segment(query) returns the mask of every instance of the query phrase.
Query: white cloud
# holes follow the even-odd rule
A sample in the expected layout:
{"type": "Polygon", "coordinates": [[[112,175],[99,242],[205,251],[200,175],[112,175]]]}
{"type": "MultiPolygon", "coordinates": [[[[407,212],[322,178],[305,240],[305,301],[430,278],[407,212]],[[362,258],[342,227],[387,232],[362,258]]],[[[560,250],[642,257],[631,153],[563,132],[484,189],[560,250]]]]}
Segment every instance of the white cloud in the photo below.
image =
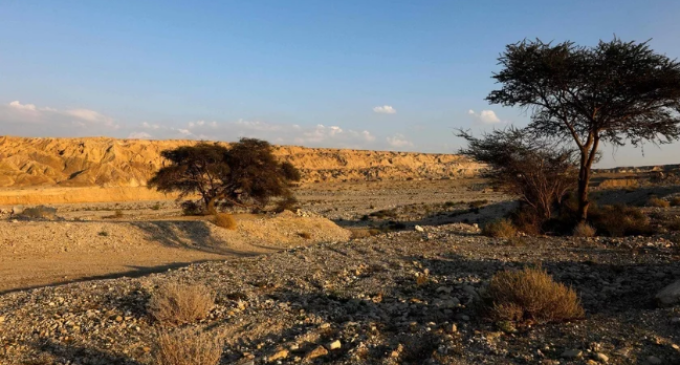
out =
{"type": "Polygon", "coordinates": [[[235,123],[240,128],[254,131],[267,132],[280,131],[285,126],[274,124],[258,121],[251,121],[242,119],[238,119],[235,123]]]}
{"type": "Polygon", "coordinates": [[[56,128],[74,126],[80,128],[87,128],[95,126],[103,126],[109,128],[115,129],[119,128],[112,118],[93,110],[80,108],[61,110],[48,107],[38,107],[33,104],[23,104],[17,100],[4,105],[0,105],[0,120],[5,123],[20,124],[35,124],[44,126],[46,127],[34,132],[46,133],[50,128],[56,128]]]}
{"type": "Polygon", "coordinates": [[[13,101],[9,103],[9,107],[22,110],[27,110],[34,111],[36,110],[36,106],[32,104],[22,104],[18,101],[13,101]]]}
{"type": "Polygon", "coordinates": [[[105,125],[111,127],[116,127],[113,119],[93,110],[85,109],[73,109],[64,111],[63,114],[79,119],[79,120],[94,124],[100,124],[105,125]]]}
{"type": "Polygon", "coordinates": [[[161,125],[155,124],[151,124],[147,122],[143,122],[142,125],[143,128],[148,129],[157,130],[162,127],[159,126],[161,125]]]}
{"type": "Polygon", "coordinates": [[[382,106],[378,106],[373,108],[374,113],[389,114],[396,114],[396,108],[395,110],[392,106],[386,105],[382,106]]]}
{"type": "MultiPolygon", "coordinates": [[[[299,145],[314,147],[368,149],[385,148],[386,144],[383,139],[379,139],[367,130],[346,128],[339,125],[313,125],[273,123],[264,121],[240,119],[231,121],[223,121],[193,120],[182,125],[174,123],[159,123],[152,120],[141,121],[133,125],[118,125],[113,118],[92,109],[84,108],[54,109],[16,101],[0,104],[0,126],[4,134],[24,136],[47,136],[60,137],[91,136],[110,136],[119,138],[142,139],[184,139],[234,141],[241,137],[259,138],[283,145],[299,145]]],[[[400,142],[395,139],[394,144],[409,146],[408,142],[400,142]]]]}
{"type": "Polygon", "coordinates": [[[396,134],[392,137],[387,137],[386,139],[388,143],[391,147],[396,148],[413,147],[414,145],[411,141],[407,140],[402,134],[396,134]]]}
{"type": "Polygon", "coordinates": [[[131,132],[128,136],[127,138],[132,139],[151,139],[152,137],[149,133],[143,132],[131,132]]]}
{"type": "Polygon", "coordinates": [[[502,122],[497,116],[494,111],[490,110],[483,110],[479,113],[476,113],[474,110],[470,109],[467,114],[471,115],[478,122],[485,124],[497,124],[502,122]]]}

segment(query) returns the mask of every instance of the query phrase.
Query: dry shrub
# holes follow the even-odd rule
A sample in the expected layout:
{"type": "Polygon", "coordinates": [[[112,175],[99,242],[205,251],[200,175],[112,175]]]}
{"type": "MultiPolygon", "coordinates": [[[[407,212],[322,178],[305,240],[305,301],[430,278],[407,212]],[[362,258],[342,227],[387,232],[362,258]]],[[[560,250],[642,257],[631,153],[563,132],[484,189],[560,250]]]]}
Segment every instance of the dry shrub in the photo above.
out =
{"type": "Polygon", "coordinates": [[[188,216],[195,216],[204,214],[204,210],[202,205],[193,201],[185,201],[181,203],[181,207],[183,215],[188,216]]]}
{"type": "Polygon", "coordinates": [[[55,217],[57,210],[56,208],[49,207],[42,205],[25,209],[18,215],[23,218],[36,219],[51,219],[55,217]]]}
{"type": "Polygon", "coordinates": [[[590,225],[586,223],[578,223],[574,229],[573,234],[574,237],[594,237],[596,233],[596,230],[590,225]]]}
{"type": "Polygon", "coordinates": [[[298,201],[294,196],[290,195],[288,195],[283,198],[276,203],[275,211],[276,213],[280,213],[284,211],[285,210],[294,211],[300,208],[299,202],[298,201]]]}
{"type": "Polygon", "coordinates": [[[607,179],[601,182],[598,186],[600,188],[621,188],[634,189],[639,188],[640,184],[639,180],[634,178],[620,178],[618,179],[607,179]]]}
{"type": "Polygon", "coordinates": [[[505,219],[495,220],[484,225],[482,229],[482,234],[488,237],[499,238],[509,238],[515,236],[517,233],[517,231],[513,224],[509,220],[505,219]]]}
{"type": "Polygon", "coordinates": [[[161,365],[215,365],[219,363],[222,355],[222,345],[221,340],[213,334],[195,329],[190,328],[171,332],[167,331],[159,331],[153,354],[154,360],[154,364],[161,365]]]}
{"type": "Polygon", "coordinates": [[[647,205],[647,206],[652,207],[662,208],[666,208],[670,207],[671,203],[668,201],[657,197],[653,197],[648,200],[647,205]]]}
{"type": "Polygon", "coordinates": [[[237,228],[237,223],[235,219],[231,214],[227,213],[218,213],[215,217],[214,223],[218,226],[225,229],[232,230],[236,230],[237,228]]]}
{"type": "Polygon", "coordinates": [[[680,231],[680,217],[675,217],[667,220],[663,222],[664,227],[670,231],[680,231]]]}
{"type": "Polygon", "coordinates": [[[533,210],[529,209],[525,209],[525,205],[519,205],[521,206],[510,214],[510,219],[514,226],[520,231],[530,235],[540,235],[543,231],[543,226],[545,222],[544,218],[536,214],[533,210]]]}
{"type": "Polygon", "coordinates": [[[369,237],[375,236],[382,233],[383,232],[378,229],[372,228],[348,228],[348,229],[351,233],[351,238],[354,239],[368,238],[369,237]]]}
{"type": "Polygon", "coordinates": [[[173,283],[166,283],[158,288],[158,289],[153,295],[149,307],[149,312],[153,318],[162,323],[177,324],[191,323],[206,318],[214,305],[215,297],[211,290],[202,285],[193,284],[193,285],[173,283]]]}
{"type": "Polygon", "coordinates": [[[549,274],[542,268],[532,268],[526,267],[520,271],[500,271],[493,276],[487,289],[482,295],[484,302],[485,313],[489,319],[496,321],[534,321],[540,323],[580,318],[585,315],[577,294],[574,290],[560,283],[555,282],[549,274]]]}
{"type": "Polygon", "coordinates": [[[433,356],[437,354],[437,349],[441,343],[441,339],[437,334],[430,332],[420,334],[406,335],[402,334],[399,339],[400,343],[404,343],[404,347],[400,347],[401,351],[396,350],[399,356],[400,363],[409,364],[419,364],[428,363],[432,360],[433,356]]]}
{"type": "Polygon", "coordinates": [[[680,196],[676,196],[670,199],[670,205],[675,207],[676,206],[680,206],[680,196]]]}
{"type": "Polygon", "coordinates": [[[619,205],[613,206],[610,205],[599,208],[591,209],[589,213],[589,220],[594,228],[598,231],[608,236],[617,237],[636,235],[646,235],[653,234],[654,230],[650,223],[649,217],[637,208],[629,206],[619,205]]]}

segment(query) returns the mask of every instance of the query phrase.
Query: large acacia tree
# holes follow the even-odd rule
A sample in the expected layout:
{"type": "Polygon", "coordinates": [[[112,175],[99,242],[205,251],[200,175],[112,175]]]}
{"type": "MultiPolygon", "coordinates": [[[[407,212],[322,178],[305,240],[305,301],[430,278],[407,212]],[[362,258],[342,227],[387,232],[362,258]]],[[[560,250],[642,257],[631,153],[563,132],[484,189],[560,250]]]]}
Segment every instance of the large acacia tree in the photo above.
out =
{"type": "Polygon", "coordinates": [[[271,145],[266,141],[249,138],[243,138],[238,142],[226,147],[216,143],[212,144],[202,142],[192,146],[185,146],[162,152],[162,156],[169,161],[168,165],[160,169],[148,182],[148,186],[164,192],[180,192],[179,199],[196,193],[201,196],[205,212],[214,213],[217,204],[247,206],[256,205],[263,208],[271,197],[291,196],[290,185],[293,181],[299,181],[301,177],[299,172],[290,162],[279,162],[273,154],[271,145]]]}
{"type": "Polygon", "coordinates": [[[492,77],[502,86],[499,90],[492,91],[486,99],[491,103],[525,108],[531,111],[531,121],[526,131],[537,137],[550,138],[558,142],[573,143],[577,149],[579,166],[578,183],[579,219],[585,222],[589,206],[588,192],[592,166],[598,155],[598,150],[604,142],[618,147],[629,143],[637,147],[646,142],[657,144],[670,143],[680,138],[680,63],[650,49],[648,43],[624,42],[616,38],[609,42],[600,41],[598,45],[593,47],[578,46],[571,42],[556,44],[527,40],[507,46],[498,60],[503,69],[492,77]]]}

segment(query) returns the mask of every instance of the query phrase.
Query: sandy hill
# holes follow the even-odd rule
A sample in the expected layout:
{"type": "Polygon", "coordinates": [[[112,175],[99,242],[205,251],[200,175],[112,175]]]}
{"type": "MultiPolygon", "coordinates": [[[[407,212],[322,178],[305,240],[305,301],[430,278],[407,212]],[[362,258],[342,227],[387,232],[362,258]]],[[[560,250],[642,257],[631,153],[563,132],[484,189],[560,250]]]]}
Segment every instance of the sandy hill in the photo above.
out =
{"type": "MultiPolygon", "coordinates": [[[[0,188],[51,187],[133,187],[144,186],[146,182],[166,161],[159,155],[163,150],[198,143],[190,140],[140,140],[105,138],[28,138],[5,136],[0,138],[0,188]]],[[[281,159],[291,162],[303,172],[303,182],[328,181],[358,181],[372,179],[440,178],[474,175],[480,166],[459,155],[372,151],[340,149],[308,148],[293,146],[277,146],[274,153],[281,159]]]]}

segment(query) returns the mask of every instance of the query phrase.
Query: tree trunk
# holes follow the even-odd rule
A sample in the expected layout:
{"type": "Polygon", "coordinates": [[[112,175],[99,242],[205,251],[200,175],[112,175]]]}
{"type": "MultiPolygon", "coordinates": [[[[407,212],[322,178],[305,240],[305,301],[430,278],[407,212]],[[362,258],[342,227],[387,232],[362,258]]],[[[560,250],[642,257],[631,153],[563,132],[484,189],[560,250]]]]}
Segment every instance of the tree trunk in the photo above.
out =
{"type": "Polygon", "coordinates": [[[589,201],[589,185],[592,166],[596,158],[596,155],[599,144],[599,137],[596,132],[591,144],[582,149],[581,154],[580,168],[578,182],[578,194],[579,204],[578,215],[580,223],[586,223],[588,215],[589,201]]]}
{"type": "Polygon", "coordinates": [[[205,214],[209,215],[213,215],[217,213],[217,211],[215,206],[216,200],[217,202],[217,197],[210,197],[206,196],[204,197],[205,209],[205,214]]]}
{"type": "Polygon", "coordinates": [[[588,209],[590,203],[588,199],[588,195],[590,176],[590,167],[582,164],[580,169],[578,181],[578,199],[579,203],[578,210],[578,217],[580,223],[585,223],[587,219],[588,209]]]}

